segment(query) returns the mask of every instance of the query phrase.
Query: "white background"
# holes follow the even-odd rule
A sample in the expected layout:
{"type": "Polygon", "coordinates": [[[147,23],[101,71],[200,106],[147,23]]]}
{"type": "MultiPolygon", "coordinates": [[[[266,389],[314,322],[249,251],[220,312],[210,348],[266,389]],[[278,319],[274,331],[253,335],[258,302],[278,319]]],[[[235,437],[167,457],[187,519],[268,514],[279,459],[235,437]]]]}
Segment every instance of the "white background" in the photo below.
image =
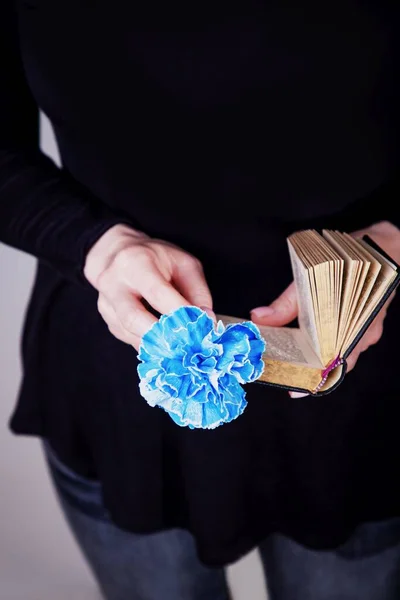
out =
{"type": "MultiPolygon", "coordinates": [[[[23,316],[32,282],[35,262],[31,257],[0,244],[0,506],[0,600],[99,600],[100,597],[92,578],[63,520],[48,480],[38,440],[12,436],[7,429],[8,420],[13,408],[21,375],[19,356],[19,341],[23,316]]],[[[253,553],[227,572],[235,595],[233,600],[265,600],[261,571],[257,555],[253,553]]],[[[57,151],[51,129],[47,121],[42,119],[42,148],[57,160],[57,151]]]]}

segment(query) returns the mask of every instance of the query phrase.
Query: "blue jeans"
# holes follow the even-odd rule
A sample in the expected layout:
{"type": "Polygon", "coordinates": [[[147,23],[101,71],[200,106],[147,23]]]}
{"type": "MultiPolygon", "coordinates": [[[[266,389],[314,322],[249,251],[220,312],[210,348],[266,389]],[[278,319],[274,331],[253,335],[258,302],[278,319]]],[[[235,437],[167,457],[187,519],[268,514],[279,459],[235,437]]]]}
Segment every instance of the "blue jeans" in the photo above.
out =
{"type": "MultiPolygon", "coordinates": [[[[197,558],[193,538],[181,529],[147,535],[132,534],[121,530],[112,523],[103,505],[100,484],[77,475],[65,466],[49,448],[45,447],[50,472],[66,518],[107,600],[228,600],[229,594],[223,569],[213,569],[203,566],[197,558]]],[[[387,521],[362,525],[344,546],[334,551],[325,552],[309,550],[281,535],[270,536],[259,548],[268,583],[270,600],[398,600],[400,596],[400,518],[387,521]]]]}

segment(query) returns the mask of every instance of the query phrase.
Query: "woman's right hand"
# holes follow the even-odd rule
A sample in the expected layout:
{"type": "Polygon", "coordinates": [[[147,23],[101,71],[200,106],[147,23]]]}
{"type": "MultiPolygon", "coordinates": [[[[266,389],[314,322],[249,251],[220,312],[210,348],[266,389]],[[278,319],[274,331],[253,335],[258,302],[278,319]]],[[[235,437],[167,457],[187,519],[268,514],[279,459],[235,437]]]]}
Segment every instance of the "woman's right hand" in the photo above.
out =
{"type": "Polygon", "coordinates": [[[145,307],[143,300],[160,313],[167,313],[181,306],[196,305],[212,313],[212,299],[200,261],[178,247],[165,241],[151,238],[143,233],[121,224],[111,228],[97,241],[87,254],[84,270],[85,277],[99,291],[98,308],[110,331],[116,338],[139,349],[141,338],[157,319],[145,307]]]}

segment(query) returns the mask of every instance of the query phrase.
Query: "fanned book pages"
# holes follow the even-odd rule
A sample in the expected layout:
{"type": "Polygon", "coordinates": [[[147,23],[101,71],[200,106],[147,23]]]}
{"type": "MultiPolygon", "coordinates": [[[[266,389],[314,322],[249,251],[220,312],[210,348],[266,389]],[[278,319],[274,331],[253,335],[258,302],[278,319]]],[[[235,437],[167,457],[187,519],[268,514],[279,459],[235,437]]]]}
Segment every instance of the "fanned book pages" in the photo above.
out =
{"type": "MultiPolygon", "coordinates": [[[[266,342],[266,349],[264,354],[265,370],[257,381],[293,390],[320,393],[331,391],[342,381],[346,370],[346,358],[351,352],[400,281],[399,266],[369,238],[356,239],[345,233],[325,230],[319,233],[313,229],[296,233],[287,238],[299,308],[298,328],[284,327],[258,327],[266,342]]],[[[242,321],[232,317],[219,316],[225,324],[242,321]]]]}

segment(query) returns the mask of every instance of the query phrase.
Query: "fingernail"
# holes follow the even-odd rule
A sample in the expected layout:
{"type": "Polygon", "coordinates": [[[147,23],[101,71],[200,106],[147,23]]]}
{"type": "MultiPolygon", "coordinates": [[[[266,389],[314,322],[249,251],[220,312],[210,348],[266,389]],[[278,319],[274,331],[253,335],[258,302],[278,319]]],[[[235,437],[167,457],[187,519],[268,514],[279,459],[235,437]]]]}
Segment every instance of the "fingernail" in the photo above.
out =
{"type": "Polygon", "coordinates": [[[289,392],[289,395],[293,398],[298,399],[296,398],[301,398],[305,397],[309,395],[308,393],[296,392],[289,392]]]}
{"type": "Polygon", "coordinates": [[[251,315],[257,318],[263,318],[272,316],[275,312],[275,311],[272,307],[266,306],[264,307],[260,307],[256,308],[251,311],[251,315]]]}
{"type": "Polygon", "coordinates": [[[208,307],[201,306],[200,308],[205,312],[207,313],[207,315],[215,321],[216,321],[216,316],[212,309],[208,307]]]}

